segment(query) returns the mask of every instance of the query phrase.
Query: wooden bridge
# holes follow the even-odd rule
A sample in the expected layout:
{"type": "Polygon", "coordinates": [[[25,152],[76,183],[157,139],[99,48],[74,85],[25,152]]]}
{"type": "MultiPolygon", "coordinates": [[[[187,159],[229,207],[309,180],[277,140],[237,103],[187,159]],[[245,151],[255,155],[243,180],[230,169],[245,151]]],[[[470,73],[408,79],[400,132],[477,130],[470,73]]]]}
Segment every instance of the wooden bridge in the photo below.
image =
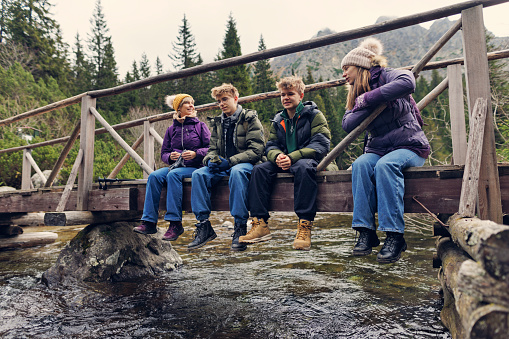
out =
{"type": "MultiPolygon", "coordinates": [[[[450,166],[412,168],[405,171],[405,212],[422,213],[427,209],[434,213],[450,214],[457,213],[464,220],[491,220],[493,236],[509,239],[508,227],[501,225],[503,213],[509,213],[509,164],[497,164],[488,67],[488,61],[509,57],[509,49],[487,54],[482,8],[508,2],[500,0],[480,1],[470,1],[357,29],[328,35],[297,43],[151,77],[112,88],[91,91],[0,121],[0,127],[81,102],[81,116],[70,136],[29,145],[0,150],[0,154],[23,151],[23,167],[21,190],[0,193],[0,230],[6,230],[26,213],[37,212],[60,213],[60,222],[73,213],[81,216],[80,222],[93,222],[138,217],[143,209],[146,179],[155,168],[154,145],[163,141],[152,126],[154,122],[171,119],[174,112],[168,112],[111,126],[96,109],[96,99],[142,88],[158,83],[284,55],[369,36],[457,14],[462,16],[415,65],[406,67],[418,78],[420,71],[447,67],[447,77],[418,104],[421,110],[449,87],[450,118],[454,163],[450,166]],[[144,179],[107,184],[106,189],[93,182],[94,144],[95,135],[109,133],[126,151],[126,155],[107,178],[114,179],[130,156],[144,170],[144,179]],[[30,153],[35,148],[64,143],[64,148],[43,188],[32,189],[30,179],[32,170],[43,175],[30,153]],[[434,62],[429,61],[460,28],[463,34],[463,58],[434,62]],[[72,147],[79,137],[80,148],[66,186],[54,187],[53,183],[72,147]],[[142,125],[145,131],[132,146],[128,145],[116,131],[142,125]],[[466,86],[470,131],[467,144],[462,74],[466,75],[466,86]],[[144,146],[144,157],[135,152],[142,142],[144,146]],[[95,129],[96,120],[104,127],[95,129]]],[[[455,266],[442,266],[442,285],[454,302],[461,294],[455,285],[450,284],[451,277],[461,271],[460,264],[469,260],[480,265],[481,272],[501,286],[509,287],[509,262],[507,258],[509,240],[501,248],[502,259],[498,260],[499,269],[496,274],[489,269],[494,263],[486,264],[479,255],[469,250],[461,238],[462,223],[456,222],[438,229],[447,236],[438,246],[440,259],[456,258],[455,266]],[[455,251],[460,251],[465,258],[460,260],[455,251]],[[452,245],[442,246],[447,238],[452,245]]],[[[327,212],[352,212],[351,171],[325,172],[321,171],[358,137],[386,106],[382,105],[357,128],[341,141],[319,165],[318,211],[327,212]]],[[[477,296],[471,300],[468,308],[457,307],[443,321],[455,336],[497,337],[493,333],[506,333],[509,322],[509,298],[500,299],[496,310],[481,311],[487,302],[486,296],[477,296]],[[480,314],[476,319],[472,313],[480,314]]],[[[288,174],[279,174],[270,205],[273,211],[293,211],[293,177],[288,174]]],[[[214,188],[212,201],[214,210],[228,210],[228,186],[225,178],[214,188]]],[[[343,85],[346,81],[340,79],[306,85],[306,92],[343,85]]],[[[275,91],[239,98],[240,104],[278,97],[279,93],[275,91]]],[[[184,183],[184,209],[190,211],[190,178],[184,183]]],[[[216,102],[195,107],[198,113],[218,108],[216,102]]],[[[468,230],[469,237],[475,236],[482,228],[468,230]]],[[[478,236],[479,241],[488,241],[486,236],[478,236]]]]}

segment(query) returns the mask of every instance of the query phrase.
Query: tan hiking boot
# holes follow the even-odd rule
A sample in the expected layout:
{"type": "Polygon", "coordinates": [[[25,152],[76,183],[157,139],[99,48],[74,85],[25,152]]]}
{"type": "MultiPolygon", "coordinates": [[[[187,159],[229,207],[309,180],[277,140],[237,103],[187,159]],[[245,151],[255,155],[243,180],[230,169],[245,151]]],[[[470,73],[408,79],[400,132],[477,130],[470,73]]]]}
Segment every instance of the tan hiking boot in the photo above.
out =
{"type": "Polygon", "coordinates": [[[304,220],[305,219],[300,219],[299,221],[297,233],[296,237],[293,244],[293,248],[297,250],[310,250],[311,244],[311,237],[312,221],[304,220]]]}
{"type": "Polygon", "coordinates": [[[249,232],[245,235],[239,237],[239,243],[254,243],[266,241],[271,239],[270,231],[267,224],[263,219],[259,219],[253,216],[252,221],[252,226],[249,232]]]}

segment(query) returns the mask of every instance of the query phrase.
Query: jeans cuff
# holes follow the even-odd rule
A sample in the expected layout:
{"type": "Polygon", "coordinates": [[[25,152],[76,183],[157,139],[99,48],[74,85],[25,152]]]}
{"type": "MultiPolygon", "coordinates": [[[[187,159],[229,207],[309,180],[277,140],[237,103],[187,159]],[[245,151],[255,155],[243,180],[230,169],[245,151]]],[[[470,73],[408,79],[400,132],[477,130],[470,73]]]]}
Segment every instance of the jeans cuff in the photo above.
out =
{"type": "Polygon", "coordinates": [[[376,227],[372,226],[370,226],[363,224],[352,224],[352,229],[364,228],[367,229],[376,231],[376,227]]]}

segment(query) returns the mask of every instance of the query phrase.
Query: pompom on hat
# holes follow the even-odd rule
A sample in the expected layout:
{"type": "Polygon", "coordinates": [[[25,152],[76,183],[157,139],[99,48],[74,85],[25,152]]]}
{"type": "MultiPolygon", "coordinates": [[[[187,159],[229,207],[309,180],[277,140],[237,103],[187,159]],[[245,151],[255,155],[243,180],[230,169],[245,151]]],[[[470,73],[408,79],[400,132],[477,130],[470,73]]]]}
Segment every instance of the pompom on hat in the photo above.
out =
{"type": "Polygon", "coordinates": [[[383,47],[381,43],[378,39],[374,38],[369,38],[361,42],[359,46],[348,53],[343,59],[341,63],[341,69],[345,66],[357,66],[369,69],[372,67],[372,59],[377,56],[381,55],[383,51],[383,47]]]}
{"type": "Polygon", "coordinates": [[[192,97],[188,94],[176,94],[178,95],[168,96],[166,98],[166,104],[170,107],[171,107],[177,112],[183,100],[187,97],[192,97]]]}

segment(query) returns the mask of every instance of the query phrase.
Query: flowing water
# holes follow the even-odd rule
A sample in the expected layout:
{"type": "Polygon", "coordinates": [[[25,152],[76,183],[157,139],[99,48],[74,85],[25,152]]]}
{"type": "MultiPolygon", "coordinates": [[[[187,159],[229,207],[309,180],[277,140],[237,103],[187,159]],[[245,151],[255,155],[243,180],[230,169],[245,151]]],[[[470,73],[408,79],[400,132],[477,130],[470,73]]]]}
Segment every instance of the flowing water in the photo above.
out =
{"type": "MultiPolygon", "coordinates": [[[[52,227],[26,228],[25,232],[51,229],[60,236],[55,243],[34,248],[0,252],[0,338],[279,338],[451,338],[439,319],[441,304],[436,269],[432,269],[433,240],[430,229],[431,221],[423,216],[406,216],[406,238],[409,248],[396,264],[381,265],[376,262],[376,254],[359,258],[350,255],[356,236],[350,228],[351,215],[319,214],[315,222],[311,252],[297,251],[290,248],[295,235],[296,219],[292,214],[275,213],[270,221],[273,237],[270,241],[249,246],[246,252],[230,252],[231,231],[227,227],[215,226],[218,238],[200,249],[188,252],[186,245],[192,240],[193,220],[189,214],[184,219],[185,233],[173,245],[185,263],[182,267],[157,278],[128,283],[90,284],[63,289],[48,289],[40,281],[41,274],[54,263],[61,249],[81,228],[75,227],[52,227]]],[[[213,225],[221,225],[224,219],[232,220],[224,213],[215,213],[211,219],[213,225]]]]}

